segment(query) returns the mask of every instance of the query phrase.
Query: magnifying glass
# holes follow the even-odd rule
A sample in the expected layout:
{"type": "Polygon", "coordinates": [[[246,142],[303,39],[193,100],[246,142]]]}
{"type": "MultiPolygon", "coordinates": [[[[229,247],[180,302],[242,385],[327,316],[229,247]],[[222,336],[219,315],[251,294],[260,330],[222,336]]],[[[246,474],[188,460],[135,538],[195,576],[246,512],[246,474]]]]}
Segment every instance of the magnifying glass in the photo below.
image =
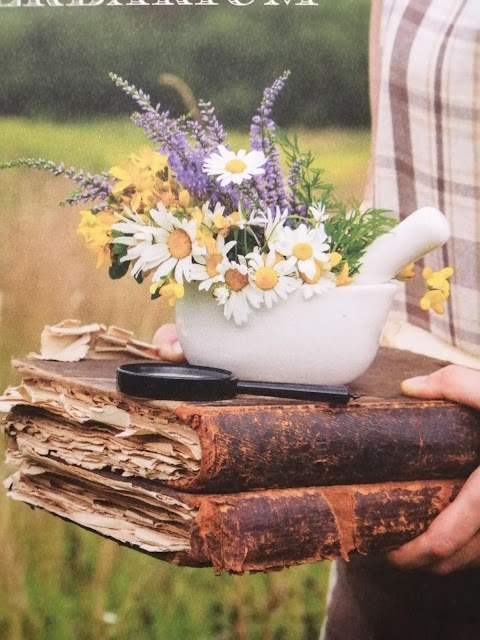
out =
{"type": "Polygon", "coordinates": [[[147,362],[145,363],[131,363],[119,366],[117,370],[117,387],[119,391],[132,396],[151,399],[200,401],[210,401],[230,399],[240,393],[252,395],[267,396],[304,400],[312,402],[323,402],[339,404],[347,404],[350,397],[350,392],[347,386],[329,386],[250,381],[238,381],[230,371],[216,368],[181,364],[147,362]]]}

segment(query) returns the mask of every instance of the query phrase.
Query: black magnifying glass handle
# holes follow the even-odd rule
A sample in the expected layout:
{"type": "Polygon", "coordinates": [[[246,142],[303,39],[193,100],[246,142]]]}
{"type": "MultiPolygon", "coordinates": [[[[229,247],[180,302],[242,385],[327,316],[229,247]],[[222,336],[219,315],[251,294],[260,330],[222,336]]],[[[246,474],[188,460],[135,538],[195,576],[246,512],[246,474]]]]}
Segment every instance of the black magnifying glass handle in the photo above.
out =
{"type": "Polygon", "coordinates": [[[236,388],[237,393],[253,395],[266,396],[304,400],[312,402],[318,401],[339,404],[347,404],[351,396],[349,388],[346,386],[315,385],[287,383],[278,383],[254,381],[238,381],[236,388]]]}

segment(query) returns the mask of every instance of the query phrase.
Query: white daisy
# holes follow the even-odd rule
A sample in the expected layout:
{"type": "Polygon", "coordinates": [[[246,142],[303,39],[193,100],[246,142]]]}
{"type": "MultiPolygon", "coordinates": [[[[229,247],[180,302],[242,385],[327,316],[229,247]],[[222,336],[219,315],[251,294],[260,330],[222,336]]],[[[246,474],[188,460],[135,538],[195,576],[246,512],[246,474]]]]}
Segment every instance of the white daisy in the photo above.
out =
{"type": "Polygon", "coordinates": [[[122,261],[131,260],[137,260],[132,270],[132,275],[156,269],[152,278],[154,282],[160,281],[172,273],[176,282],[182,284],[184,279],[190,282],[190,272],[193,255],[203,255],[206,251],[205,247],[200,247],[196,242],[196,220],[179,220],[159,202],[156,209],[150,210],[149,215],[157,226],[148,225],[137,215],[138,222],[127,221],[115,225],[116,229],[129,235],[120,238],[116,238],[116,242],[123,243],[130,247],[122,261]]]}
{"type": "Polygon", "coordinates": [[[296,260],[292,257],[285,259],[281,258],[275,251],[271,251],[267,254],[261,254],[255,251],[246,256],[248,260],[250,279],[252,286],[261,291],[264,304],[269,308],[280,298],[284,299],[301,285],[301,280],[293,274],[296,274],[295,268],[296,260]]]}
{"type": "Polygon", "coordinates": [[[324,203],[317,202],[312,205],[308,209],[311,215],[317,224],[324,222],[328,217],[326,213],[326,208],[324,203]]]}
{"type": "Polygon", "coordinates": [[[289,210],[286,208],[282,211],[278,205],[274,209],[268,208],[264,210],[257,210],[252,213],[248,219],[247,224],[252,227],[262,227],[264,231],[263,235],[267,244],[270,249],[273,249],[275,242],[282,230],[286,220],[290,214],[289,210]]]}
{"type": "Polygon", "coordinates": [[[303,274],[309,278],[313,278],[316,272],[316,261],[322,263],[327,263],[329,259],[328,254],[330,247],[326,242],[327,237],[322,223],[318,227],[310,228],[302,223],[295,229],[283,226],[272,246],[276,251],[287,258],[294,257],[297,261],[297,267],[300,273],[303,274]]]}
{"type": "Polygon", "coordinates": [[[265,172],[262,166],[266,161],[265,155],[260,151],[252,151],[248,153],[243,149],[236,153],[227,149],[225,146],[219,144],[218,151],[206,158],[203,167],[204,172],[208,175],[216,175],[219,182],[223,186],[233,183],[238,185],[255,175],[261,175],[265,172]]]}
{"type": "Polygon", "coordinates": [[[323,269],[321,264],[317,262],[317,270],[315,276],[310,279],[305,276],[301,276],[302,280],[301,290],[305,299],[310,299],[315,294],[321,294],[336,286],[336,280],[335,275],[330,272],[323,269]]]}
{"type": "Polygon", "coordinates": [[[209,290],[213,284],[223,281],[223,274],[218,271],[218,268],[224,260],[231,249],[235,246],[236,242],[233,240],[227,243],[222,235],[218,235],[214,241],[212,240],[215,244],[212,251],[207,251],[207,255],[196,256],[194,263],[192,265],[190,274],[193,281],[200,281],[199,290],[209,290]]]}
{"type": "Polygon", "coordinates": [[[219,287],[215,287],[214,291],[214,295],[218,302],[224,306],[224,314],[227,319],[233,318],[236,324],[240,325],[246,322],[251,311],[251,307],[259,308],[263,300],[263,296],[262,292],[251,284],[249,279],[247,262],[244,256],[239,256],[238,261],[230,261],[226,258],[217,268],[222,275],[224,283],[219,287]]]}
{"type": "Polygon", "coordinates": [[[199,256],[206,253],[206,249],[197,244],[196,239],[197,223],[195,219],[178,219],[159,203],[156,209],[150,210],[150,215],[158,226],[155,235],[155,243],[145,256],[145,263],[143,270],[147,270],[158,267],[153,276],[153,281],[157,281],[169,275],[173,270],[173,276],[176,282],[182,284],[184,279],[189,282],[192,263],[192,256],[199,256]]]}
{"type": "Polygon", "coordinates": [[[121,222],[112,224],[112,230],[125,235],[114,238],[115,244],[122,244],[128,247],[126,255],[121,258],[121,262],[136,261],[132,267],[131,274],[134,278],[142,269],[143,263],[142,257],[149,249],[153,245],[155,229],[153,226],[146,224],[141,217],[127,209],[126,216],[119,216],[121,222]]]}
{"type": "Polygon", "coordinates": [[[214,223],[213,221],[215,216],[223,216],[225,208],[224,206],[217,202],[215,205],[213,211],[210,207],[210,201],[207,201],[202,207],[201,211],[203,215],[202,224],[210,229],[214,223]]]}
{"type": "Polygon", "coordinates": [[[229,297],[230,293],[229,289],[228,288],[225,284],[218,286],[214,288],[213,293],[214,298],[216,299],[219,305],[224,305],[227,301],[229,297]]]}

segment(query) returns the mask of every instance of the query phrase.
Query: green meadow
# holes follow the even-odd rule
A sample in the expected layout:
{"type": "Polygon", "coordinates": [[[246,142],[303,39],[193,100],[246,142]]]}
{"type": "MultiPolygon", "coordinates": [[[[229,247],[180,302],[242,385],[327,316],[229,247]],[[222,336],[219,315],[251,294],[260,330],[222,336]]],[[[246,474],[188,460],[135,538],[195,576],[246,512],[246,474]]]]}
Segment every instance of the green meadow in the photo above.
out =
{"type": "MultiPolygon", "coordinates": [[[[307,565],[269,574],[215,576],[211,570],[174,567],[134,551],[119,546],[50,515],[9,500],[0,491],[0,638],[6,640],[125,640],[129,639],[264,640],[317,639],[324,610],[329,563],[307,565]]],[[[58,204],[73,188],[65,179],[31,170],[0,171],[0,219],[2,226],[0,260],[0,383],[2,388],[16,380],[9,369],[10,358],[38,350],[42,327],[69,318],[115,324],[133,330],[139,338],[148,340],[159,325],[173,319],[172,312],[158,301],[150,303],[147,286],[138,286],[131,278],[111,282],[105,269],[96,269],[94,256],[86,251],[75,231],[80,207],[64,208],[58,204]]],[[[0,162],[20,157],[42,157],[96,172],[107,169],[145,143],[144,135],[126,120],[93,120],[71,125],[4,117],[0,122],[0,162]]],[[[369,135],[368,131],[330,129],[299,132],[300,145],[316,154],[318,166],[326,169],[325,175],[345,198],[361,198],[369,154],[369,135]]],[[[247,140],[243,133],[232,135],[233,146],[241,147],[247,140]]],[[[9,469],[2,465],[2,477],[7,477],[9,469]]]]}

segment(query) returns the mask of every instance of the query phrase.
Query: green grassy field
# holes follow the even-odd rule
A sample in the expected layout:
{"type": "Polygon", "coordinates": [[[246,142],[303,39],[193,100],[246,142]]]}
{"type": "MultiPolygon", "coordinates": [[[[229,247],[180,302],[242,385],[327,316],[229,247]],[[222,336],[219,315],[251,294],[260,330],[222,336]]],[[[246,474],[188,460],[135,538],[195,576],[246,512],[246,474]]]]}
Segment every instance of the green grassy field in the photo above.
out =
{"type": "MultiPolygon", "coordinates": [[[[280,573],[215,577],[210,569],[179,569],[108,542],[54,517],[6,499],[0,491],[0,639],[5,640],[122,640],[126,639],[263,640],[317,639],[323,615],[328,563],[291,568],[280,573]]],[[[79,209],[62,209],[57,204],[72,188],[65,180],[25,169],[0,172],[0,218],[2,225],[2,249],[0,253],[0,385],[15,381],[9,371],[9,358],[38,349],[41,328],[69,317],[115,324],[134,330],[140,338],[150,339],[155,328],[173,316],[160,302],[149,302],[148,290],[125,278],[121,283],[109,280],[105,271],[95,269],[93,256],[86,252],[75,231],[79,209]]],[[[141,132],[127,121],[105,120],[68,125],[13,119],[0,120],[0,162],[21,156],[49,158],[94,171],[108,168],[145,143],[141,132]]],[[[330,130],[300,133],[301,145],[314,151],[320,167],[327,168],[326,177],[336,184],[343,195],[361,197],[368,158],[369,133],[362,131],[330,130]]],[[[246,138],[238,133],[233,139],[240,146],[246,138]]]]}

